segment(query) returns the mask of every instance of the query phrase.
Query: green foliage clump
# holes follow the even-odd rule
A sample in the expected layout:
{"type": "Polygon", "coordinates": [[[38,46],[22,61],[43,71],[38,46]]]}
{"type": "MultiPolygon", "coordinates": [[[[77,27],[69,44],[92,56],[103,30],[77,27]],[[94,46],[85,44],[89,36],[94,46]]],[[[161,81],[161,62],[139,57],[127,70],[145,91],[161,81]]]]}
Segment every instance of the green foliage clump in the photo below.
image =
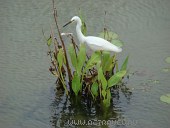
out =
{"type": "MultiPolygon", "coordinates": [[[[51,59],[51,63],[50,72],[57,77],[57,85],[64,89],[67,95],[84,96],[92,97],[90,98],[93,100],[101,103],[105,106],[110,106],[110,102],[112,97],[111,91],[116,87],[119,87],[119,83],[121,83],[124,76],[126,75],[127,71],[128,58],[127,56],[124,62],[120,68],[118,66],[118,61],[115,54],[112,55],[110,52],[102,51],[98,51],[94,52],[89,57],[86,53],[86,47],[83,43],[79,46],[76,44],[72,35],[68,35],[71,42],[66,51],[65,45],[60,32],[58,28],[59,39],[54,38],[54,33],[51,32],[50,38],[47,41],[47,45],[49,49],[49,54],[51,59]]],[[[118,35],[116,33],[110,32],[105,29],[100,33],[100,37],[104,38],[114,44],[120,47],[124,44],[118,39],[118,35]]],[[[86,33],[86,27],[83,21],[84,26],[82,31],[86,33]]],[[[56,25],[58,25],[56,19],[56,25]]]]}

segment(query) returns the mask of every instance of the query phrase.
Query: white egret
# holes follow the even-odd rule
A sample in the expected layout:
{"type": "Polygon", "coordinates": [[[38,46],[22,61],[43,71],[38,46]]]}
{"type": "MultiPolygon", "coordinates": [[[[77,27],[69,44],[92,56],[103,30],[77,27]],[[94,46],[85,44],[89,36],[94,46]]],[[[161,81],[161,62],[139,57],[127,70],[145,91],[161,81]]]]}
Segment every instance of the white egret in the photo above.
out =
{"type": "Polygon", "coordinates": [[[122,51],[122,48],[116,46],[104,39],[99,37],[89,36],[86,37],[86,35],[85,37],[81,31],[82,22],[80,18],[78,16],[74,16],[68,23],[63,26],[64,27],[71,23],[75,21],[77,23],[76,28],[77,37],[80,43],[87,43],[87,44],[92,50],[97,51],[97,50],[104,51],[112,51],[117,53],[122,51]]]}

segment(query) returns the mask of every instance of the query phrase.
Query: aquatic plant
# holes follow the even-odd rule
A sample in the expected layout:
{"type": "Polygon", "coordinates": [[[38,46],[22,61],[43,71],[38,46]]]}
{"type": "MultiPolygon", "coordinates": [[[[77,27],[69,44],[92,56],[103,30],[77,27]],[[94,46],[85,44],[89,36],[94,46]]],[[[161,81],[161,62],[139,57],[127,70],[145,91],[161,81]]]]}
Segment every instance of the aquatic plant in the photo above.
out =
{"type": "MultiPolygon", "coordinates": [[[[115,87],[120,88],[121,84],[123,78],[127,72],[128,56],[125,60],[121,67],[119,68],[117,59],[115,54],[112,55],[110,52],[102,51],[103,52],[98,51],[94,52],[89,57],[86,53],[86,46],[83,44],[79,45],[78,46],[73,37],[72,34],[62,33],[60,31],[58,23],[57,11],[54,5],[54,0],[53,2],[53,6],[54,18],[57,29],[58,37],[57,39],[54,35],[54,30],[51,30],[50,38],[46,39],[48,48],[49,48],[48,54],[51,60],[51,65],[49,69],[50,71],[57,79],[56,83],[59,89],[64,89],[66,94],[71,96],[82,97],[87,97],[96,102],[102,103],[103,106],[110,106],[111,96],[112,98],[111,90],[115,90],[115,87]],[[65,42],[64,41],[62,35],[66,35],[70,40],[70,45],[68,46],[68,50],[66,50],[65,42]]],[[[117,34],[109,31],[105,28],[99,35],[101,37],[120,47],[124,44],[119,39],[117,34]]],[[[84,20],[83,23],[82,31],[85,35],[87,30],[84,20]]]]}
{"type": "Polygon", "coordinates": [[[160,101],[164,102],[168,104],[170,104],[170,94],[166,94],[161,96],[160,97],[160,101]]]}

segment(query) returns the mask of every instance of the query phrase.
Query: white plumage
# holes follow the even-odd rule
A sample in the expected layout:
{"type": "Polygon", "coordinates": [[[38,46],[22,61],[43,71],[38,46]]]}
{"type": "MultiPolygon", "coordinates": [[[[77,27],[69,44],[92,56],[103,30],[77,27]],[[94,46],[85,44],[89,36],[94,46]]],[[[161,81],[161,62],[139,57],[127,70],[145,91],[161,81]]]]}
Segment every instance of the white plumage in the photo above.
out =
{"type": "Polygon", "coordinates": [[[91,49],[95,51],[99,50],[106,51],[112,51],[117,53],[122,51],[122,48],[116,46],[104,39],[99,37],[89,36],[85,37],[81,31],[81,28],[82,24],[81,20],[78,16],[74,16],[71,20],[72,21],[68,22],[65,26],[64,24],[64,27],[70,23],[74,22],[75,21],[77,23],[76,28],[77,37],[80,43],[86,43],[91,49]]]}

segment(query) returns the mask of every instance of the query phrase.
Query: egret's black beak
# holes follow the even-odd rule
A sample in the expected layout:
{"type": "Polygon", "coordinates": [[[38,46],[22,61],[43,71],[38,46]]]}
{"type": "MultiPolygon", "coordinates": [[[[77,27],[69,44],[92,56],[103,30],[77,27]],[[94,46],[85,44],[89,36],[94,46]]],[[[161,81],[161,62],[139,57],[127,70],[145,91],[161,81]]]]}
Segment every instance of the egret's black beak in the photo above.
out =
{"type": "Polygon", "coordinates": [[[70,21],[63,26],[64,27],[65,27],[74,21],[70,21]]]}

